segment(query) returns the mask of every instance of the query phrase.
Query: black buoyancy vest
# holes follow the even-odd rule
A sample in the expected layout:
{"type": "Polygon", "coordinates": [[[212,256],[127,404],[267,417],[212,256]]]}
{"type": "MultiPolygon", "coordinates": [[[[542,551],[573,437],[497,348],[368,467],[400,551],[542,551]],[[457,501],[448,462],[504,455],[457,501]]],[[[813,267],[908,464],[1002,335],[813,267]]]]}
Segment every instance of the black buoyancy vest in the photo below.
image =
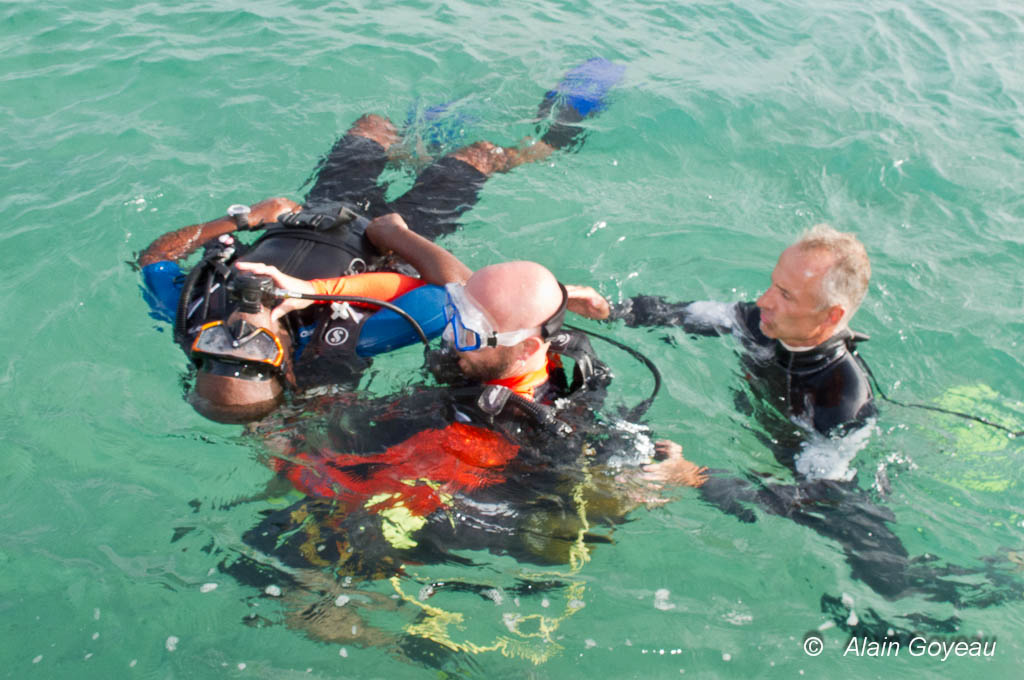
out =
{"type": "Polygon", "coordinates": [[[337,277],[364,271],[381,258],[365,234],[369,220],[343,207],[338,216],[302,212],[285,216],[279,223],[270,226],[238,261],[261,262],[272,265],[289,275],[305,280],[337,277]]]}
{"type": "MultiPolygon", "coordinates": [[[[337,216],[304,211],[283,217],[281,222],[269,225],[261,236],[250,246],[236,243],[229,248],[217,241],[208,244],[205,256],[189,274],[182,290],[175,330],[176,339],[183,344],[188,343],[203,323],[228,317],[233,307],[227,295],[227,283],[232,274],[234,262],[259,262],[274,266],[286,274],[302,279],[333,278],[366,270],[379,262],[381,257],[364,233],[369,220],[342,206],[337,216]]],[[[337,341],[340,334],[336,332],[329,340],[337,341]]]]}

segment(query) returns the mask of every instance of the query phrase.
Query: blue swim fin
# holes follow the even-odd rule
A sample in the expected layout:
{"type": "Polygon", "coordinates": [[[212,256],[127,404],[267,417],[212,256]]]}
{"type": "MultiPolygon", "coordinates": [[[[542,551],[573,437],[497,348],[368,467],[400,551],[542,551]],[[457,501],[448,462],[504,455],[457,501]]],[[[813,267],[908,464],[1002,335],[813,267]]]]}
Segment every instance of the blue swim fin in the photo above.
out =
{"type": "Polygon", "coordinates": [[[546,93],[538,109],[538,119],[544,121],[551,118],[551,125],[540,139],[558,149],[564,149],[582,144],[584,129],[576,124],[601,111],[607,106],[607,96],[612,87],[622,80],[626,68],[601,57],[596,57],[586,61],[570,70],[553,90],[546,93]]]}

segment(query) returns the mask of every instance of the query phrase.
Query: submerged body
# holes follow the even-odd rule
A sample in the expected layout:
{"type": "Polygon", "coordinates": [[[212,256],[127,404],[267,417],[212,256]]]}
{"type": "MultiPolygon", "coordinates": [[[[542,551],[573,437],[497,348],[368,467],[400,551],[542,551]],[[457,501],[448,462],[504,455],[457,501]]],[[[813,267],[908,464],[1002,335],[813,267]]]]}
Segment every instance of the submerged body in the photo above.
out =
{"type": "MultiPolygon", "coordinates": [[[[877,412],[866,365],[856,350],[856,343],[866,338],[843,329],[815,347],[793,350],[765,334],[759,307],[753,303],[669,302],[657,297],[638,296],[612,308],[612,317],[632,326],[679,327],[690,333],[702,335],[732,335],[742,347],[741,362],[748,390],[736,390],[736,403],[760,424],[759,437],[795,478],[788,484],[773,476],[750,472],[740,478],[720,471],[710,471],[700,490],[702,499],[745,522],[757,522],[751,505],[769,514],[787,518],[840,544],[852,575],[889,600],[920,594],[931,600],[949,602],[957,606],[986,607],[1020,595],[1012,584],[990,568],[974,569],[935,564],[931,559],[912,558],[890,526],[896,516],[859,485],[851,463],[870,437],[877,412]],[[985,572],[991,582],[978,584],[959,581],[955,576],[985,572]]],[[[823,606],[831,606],[829,598],[823,598],[823,606]]]]}
{"type": "MultiPolygon", "coordinates": [[[[367,577],[396,574],[404,562],[432,562],[454,559],[458,550],[488,550],[543,564],[566,563],[588,520],[572,498],[585,476],[604,476],[651,461],[653,443],[637,427],[619,429],[596,416],[609,375],[585,340],[562,333],[581,352],[574,357],[587,356],[588,373],[567,381],[557,347],[541,382],[516,393],[525,383],[508,387],[510,380],[492,380],[482,386],[468,381],[452,387],[422,388],[389,399],[361,400],[345,395],[320,399],[316,404],[317,415],[288,422],[268,421],[257,430],[275,452],[274,469],[308,497],[299,504],[321,517],[321,530],[337,546],[351,542],[352,527],[359,526],[359,547],[346,554],[331,550],[319,556],[340,573],[367,577]]],[[[266,549],[275,544],[273,537],[294,529],[291,509],[276,515],[248,535],[266,549]]],[[[601,507],[590,519],[624,515],[627,500],[593,484],[587,491],[601,507]]],[[[288,561],[308,562],[302,550],[278,545],[272,551],[288,561]]]]}

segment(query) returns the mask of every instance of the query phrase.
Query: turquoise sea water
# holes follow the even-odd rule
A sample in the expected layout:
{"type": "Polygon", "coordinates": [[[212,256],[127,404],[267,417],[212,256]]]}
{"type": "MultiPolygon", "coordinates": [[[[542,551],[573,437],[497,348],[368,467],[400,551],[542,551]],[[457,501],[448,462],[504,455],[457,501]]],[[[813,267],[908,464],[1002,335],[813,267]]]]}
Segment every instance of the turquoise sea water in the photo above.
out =
{"type": "MultiPolygon", "coordinates": [[[[0,363],[2,670],[10,678],[437,678],[436,669],[397,660],[387,646],[318,641],[309,629],[287,624],[289,606],[215,570],[267,505],[221,506],[261,490],[270,473],[239,429],[205,422],[183,400],[184,359],[166,328],[148,317],[130,261],[157,235],[274,194],[296,197],[319,156],[359,114],[374,111],[404,122],[410,108],[454,100],[464,116],[464,139],[512,144],[530,132],[538,100],[569,67],[596,55],[627,65],[627,75],[581,151],[493,178],[446,245],[473,267],[511,258],[539,259],[564,280],[595,285],[612,298],[650,292],[678,299],[751,299],[764,287],[777,253],[804,228],[822,220],[860,235],[874,263],[872,290],[854,325],[874,338],[862,350],[890,397],[980,413],[1019,431],[1024,425],[1024,206],[1019,187],[1024,174],[1024,9],[1016,2],[845,1],[428,3],[205,2],[64,4],[0,2],[0,215],[3,359],[0,363]],[[256,612],[271,626],[243,625],[256,612]]],[[[492,557],[470,578],[494,584],[498,597],[430,602],[464,615],[448,632],[485,647],[504,636],[547,658],[541,664],[484,650],[448,661],[452,676],[501,678],[838,677],[1017,677],[1024,654],[1024,603],[960,610],[914,597],[888,602],[854,579],[837,545],[777,516],[742,525],[685,491],[663,509],[636,511],[579,571],[559,570],[566,587],[545,596],[499,597],[503,587],[535,568],[492,557]],[[961,618],[961,633],[998,640],[990,658],[843,657],[847,636],[832,628],[820,657],[804,654],[803,635],[829,621],[818,603],[823,593],[852,599],[854,611],[961,618]],[[544,614],[557,647],[509,632],[509,616],[544,614]]],[[[1016,568],[1008,551],[1023,550],[1022,441],[954,418],[883,404],[876,431],[854,464],[866,489],[883,466],[892,489],[880,502],[895,514],[893,528],[909,550],[971,567],[992,556],[1006,573],[1016,568]]],[[[662,368],[667,382],[648,419],[659,435],[678,439],[696,462],[734,471],[753,469],[785,476],[732,400],[741,378],[732,342],[610,326],[603,329],[643,350],[662,368]]],[[[650,387],[647,372],[624,353],[598,346],[616,369],[615,397],[633,401],[650,387]]],[[[373,390],[383,393],[420,361],[418,349],[382,360],[373,390]]],[[[414,596],[426,578],[454,578],[441,567],[416,568],[397,586],[414,596]]],[[[380,604],[372,615],[377,627],[398,633],[411,617],[380,604]]],[[[386,582],[366,587],[387,603],[397,590],[386,582]]],[[[412,181],[407,170],[389,173],[397,191],[412,181]]]]}

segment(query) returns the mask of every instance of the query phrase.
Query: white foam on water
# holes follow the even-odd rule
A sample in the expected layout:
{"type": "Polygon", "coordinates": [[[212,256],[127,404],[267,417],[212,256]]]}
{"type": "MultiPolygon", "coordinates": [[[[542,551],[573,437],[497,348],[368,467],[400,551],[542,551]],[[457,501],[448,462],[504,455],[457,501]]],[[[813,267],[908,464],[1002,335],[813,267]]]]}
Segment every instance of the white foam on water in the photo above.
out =
{"type": "Polygon", "coordinates": [[[796,471],[809,481],[820,480],[851,481],[858,471],[850,466],[857,453],[865,447],[874,431],[874,419],[858,429],[852,431],[840,438],[831,438],[815,432],[808,432],[806,440],[801,451],[795,458],[796,471]]]}
{"type": "Polygon", "coordinates": [[[664,611],[668,611],[676,608],[676,604],[669,602],[670,591],[667,589],[660,589],[655,592],[654,603],[654,608],[664,611]]]}

